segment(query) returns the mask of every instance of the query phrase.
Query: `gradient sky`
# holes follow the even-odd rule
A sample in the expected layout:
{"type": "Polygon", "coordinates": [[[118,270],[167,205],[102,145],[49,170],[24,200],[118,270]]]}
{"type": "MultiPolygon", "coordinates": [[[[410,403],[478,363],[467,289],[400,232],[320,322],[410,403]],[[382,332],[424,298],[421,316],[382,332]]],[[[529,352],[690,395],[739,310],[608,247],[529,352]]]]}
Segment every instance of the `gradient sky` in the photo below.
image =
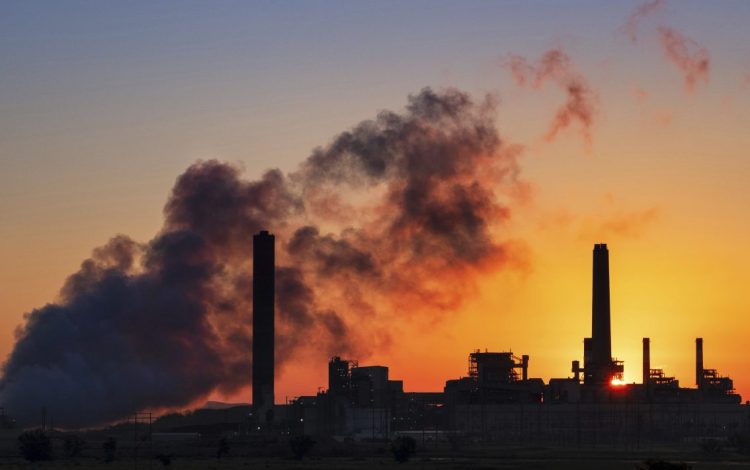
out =
{"type": "MultiPolygon", "coordinates": [[[[455,87],[477,96],[496,94],[500,102],[497,125],[506,142],[522,146],[522,177],[531,185],[530,197],[517,205],[501,238],[517,240],[526,251],[528,267],[483,278],[477,297],[449,316],[404,320],[390,348],[359,363],[390,365],[393,378],[404,378],[406,390],[438,390],[447,379],[465,375],[467,353],[479,347],[531,355],[530,375],[544,378],[569,376],[570,361],[582,357],[582,337],[590,335],[591,251],[594,242],[608,242],[611,262],[613,354],[624,361],[626,381],[640,381],[641,337],[652,338],[652,364],[692,386],[695,336],[705,337],[705,365],[731,376],[745,399],[750,399],[750,357],[744,349],[748,337],[749,223],[750,139],[750,2],[670,1],[639,24],[636,43],[622,29],[639,2],[561,1],[450,2],[434,1],[387,2],[161,2],[137,1],[3,2],[0,9],[0,356],[6,357],[25,312],[54,300],[63,282],[95,248],[120,232],[146,242],[160,229],[162,208],[176,177],[195,160],[213,158],[241,164],[251,179],[270,167],[292,170],[317,146],[384,109],[402,110],[408,95],[426,87],[455,87]],[[564,96],[554,85],[537,90],[518,87],[505,65],[511,53],[534,61],[551,48],[564,48],[599,99],[588,146],[573,125],[551,142],[542,138],[564,96]],[[659,26],[675,28],[710,54],[709,78],[688,91],[681,71],[667,59],[656,34],[659,26]]],[[[326,383],[325,363],[289,365],[277,384],[277,400],[312,392],[326,383]]],[[[249,394],[219,398],[248,400],[249,394]]]]}

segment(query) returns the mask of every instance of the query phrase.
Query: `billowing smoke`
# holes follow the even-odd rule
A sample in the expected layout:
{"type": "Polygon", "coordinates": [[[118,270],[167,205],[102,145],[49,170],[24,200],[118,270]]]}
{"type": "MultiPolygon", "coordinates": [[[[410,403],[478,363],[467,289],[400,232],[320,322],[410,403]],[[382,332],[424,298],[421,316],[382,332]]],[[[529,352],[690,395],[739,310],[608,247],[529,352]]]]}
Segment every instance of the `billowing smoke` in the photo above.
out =
{"type": "Polygon", "coordinates": [[[710,60],[708,51],[691,39],[685,36],[678,31],[669,27],[663,26],[658,28],[660,43],[667,60],[680,69],[683,75],[685,87],[689,91],[693,90],[699,81],[708,82],[710,66],[710,60]]]}
{"type": "Polygon", "coordinates": [[[518,85],[538,89],[542,87],[548,82],[552,82],[565,93],[566,102],[559,106],[545,135],[545,140],[552,141],[560,132],[577,123],[580,133],[587,145],[591,146],[592,138],[591,132],[597,107],[597,97],[584,78],[576,69],[568,54],[561,49],[557,48],[546,51],[536,64],[529,63],[526,58],[516,55],[511,56],[507,65],[518,85]]]}
{"type": "Polygon", "coordinates": [[[96,250],[66,282],[57,301],[28,313],[0,378],[0,400],[7,412],[27,422],[34,422],[43,406],[61,426],[89,426],[113,421],[143,409],[170,409],[192,405],[214,392],[231,394],[251,384],[252,235],[263,228],[277,234],[277,362],[281,369],[291,360],[323,361],[329,353],[365,357],[372,348],[388,345],[390,325],[417,317],[438,318],[457,308],[475,288],[476,274],[518,263],[511,244],[501,240],[503,224],[511,216],[506,197],[522,185],[514,152],[502,144],[494,125],[494,100],[473,101],[467,94],[451,89],[439,93],[426,89],[410,98],[404,113],[382,112],[374,120],[363,122],[314,152],[290,175],[273,169],[254,181],[243,180],[239,167],[215,161],[195,163],[178,178],[165,207],[165,224],[153,240],[142,245],[120,235],[96,250]]]}

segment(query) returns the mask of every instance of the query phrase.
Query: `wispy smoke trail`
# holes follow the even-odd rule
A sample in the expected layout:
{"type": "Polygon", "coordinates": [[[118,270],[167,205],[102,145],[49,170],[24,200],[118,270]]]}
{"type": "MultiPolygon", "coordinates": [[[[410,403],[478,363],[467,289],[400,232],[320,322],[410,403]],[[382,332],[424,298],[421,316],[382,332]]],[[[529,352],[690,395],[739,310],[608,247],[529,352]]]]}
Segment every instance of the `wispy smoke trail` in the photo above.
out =
{"type": "Polygon", "coordinates": [[[644,19],[659,11],[664,5],[664,0],[649,0],[642,4],[631,14],[623,27],[623,31],[628,35],[632,42],[636,42],[638,34],[638,26],[644,19]]]}
{"type": "Polygon", "coordinates": [[[708,82],[710,64],[710,60],[708,51],[691,39],[686,37],[678,31],[672,28],[663,26],[658,28],[660,43],[662,46],[665,56],[669,61],[680,69],[683,74],[686,89],[690,91],[694,89],[696,84],[700,81],[708,82]]]}
{"type": "Polygon", "coordinates": [[[557,48],[548,51],[534,64],[529,63],[526,58],[516,55],[512,55],[507,64],[518,85],[538,89],[548,82],[552,82],[566,94],[566,101],[558,108],[545,136],[545,140],[552,141],[562,131],[574,124],[578,124],[580,133],[588,147],[592,141],[592,128],[597,106],[597,96],[589,86],[585,78],[575,70],[575,66],[566,52],[561,49],[557,48]]]}
{"type": "MultiPolygon", "coordinates": [[[[657,30],[659,42],[666,59],[682,72],[686,89],[691,92],[699,81],[708,82],[710,67],[710,56],[706,49],[673,27],[665,26],[659,26],[657,30]]],[[[638,34],[637,27],[643,20],[659,11],[665,5],[665,0],[650,0],[641,5],[630,15],[623,28],[624,32],[628,35],[633,42],[637,42],[638,34]]]]}
{"type": "Polygon", "coordinates": [[[29,313],[2,371],[0,402],[8,413],[30,423],[44,406],[59,425],[86,426],[114,421],[142,409],[164,409],[188,406],[214,392],[233,393],[249,385],[251,366],[251,278],[252,234],[264,228],[277,234],[278,363],[280,368],[292,358],[317,361],[332,353],[366,355],[370,349],[388,343],[389,323],[416,315],[440,316],[460,306],[466,295],[474,290],[476,274],[518,264],[512,244],[501,241],[502,227],[511,214],[504,196],[520,189],[516,152],[502,144],[494,125],[494,101],[474,102],[467,94],[454,90],[438,92],[426,89],[410,98],[405,112],[381,112],[375,120],[363,122],[314,151],[291,175],[273,169],[255,181],[242,180],[239,168],[215,161],[195,163],[178,178],[164,210],[165,224],[155,238],[144,245],[119,235],[93,253],[66,282],[57,301],[29,313]]]}

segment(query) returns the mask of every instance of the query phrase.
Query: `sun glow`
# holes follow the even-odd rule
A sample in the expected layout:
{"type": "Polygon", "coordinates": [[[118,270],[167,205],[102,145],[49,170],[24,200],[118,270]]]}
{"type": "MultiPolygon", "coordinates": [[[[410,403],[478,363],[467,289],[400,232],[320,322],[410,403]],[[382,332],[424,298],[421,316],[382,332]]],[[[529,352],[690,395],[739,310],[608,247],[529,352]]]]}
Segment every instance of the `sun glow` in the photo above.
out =
{"type": "Polygon", "coordinates": [[[611,385],[616,387],[625,385],[626,383],[625,381],[619,378],[613,378],[611,381],[611,385]]]}

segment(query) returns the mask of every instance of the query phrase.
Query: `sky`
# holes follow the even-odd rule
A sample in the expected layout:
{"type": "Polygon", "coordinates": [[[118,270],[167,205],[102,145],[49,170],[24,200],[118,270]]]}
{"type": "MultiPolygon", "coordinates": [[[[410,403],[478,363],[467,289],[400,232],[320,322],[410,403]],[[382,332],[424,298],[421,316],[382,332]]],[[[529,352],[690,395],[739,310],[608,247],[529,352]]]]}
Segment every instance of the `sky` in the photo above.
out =
{"type": "MultiPolygon", "coordinates": [[[[694,383],[694,338],[704,337],[706,365],[732,377],[743,398],[750,398],[750,360],[744,350],[750,304],[743,288],[748,282],[750,222],[747,218],[750,134],[750,62],[747,2],[452,1],[370,2],[155,2],[135,0],[119,2],[1,2],[0,16],[0,357],[14,350],[14,332],[31,310],[61,301],[60,289],[92,251],[118,233],[146,243],[163,229],[165,204],[179,175],[197,161],[216,159],[237,166],[246,180],[257,180],[270,168],[293,173],[315,148],[328,146],[339,134],[387,109],[399,113],[422,88],[462,90],[479,103],[487,94],[495,104],[494,122],[503,145],[517,153],[519,187],[507,196],[508,217],[491,234],[515,247],[516,265],[484,271],[473,280],[469,295],[449,311],[412,315],[389,312],[390,341],[358,348],[360,364],[383,364],[410,391],[441,390],[445,380],[465,375],[468,353],[477,348],[530,354],[530,377],[569,377],[571,360],[582,359],[582,339],[590,334],[591,252],[594,243],[606,242],[610,249],[613,355],[625,362],[625,381],[640,382],[641,337],[651,337],[652,364],[689,387],[694,383]],[[551,50],[562,54],[551,69],[543,68],[551,50]],[[564,123],[553,133],[556,116],[564,123]]],[[[285,363],[277,380],[276,401],[314,392],[326,383],[326,358],[297,357],[285,363]]],[[[215,390],[198,398],[248,401],[249,387],[229,392],[215,390]]],[[[365,343],[374,321],[347,324],[365,343]]]]}

